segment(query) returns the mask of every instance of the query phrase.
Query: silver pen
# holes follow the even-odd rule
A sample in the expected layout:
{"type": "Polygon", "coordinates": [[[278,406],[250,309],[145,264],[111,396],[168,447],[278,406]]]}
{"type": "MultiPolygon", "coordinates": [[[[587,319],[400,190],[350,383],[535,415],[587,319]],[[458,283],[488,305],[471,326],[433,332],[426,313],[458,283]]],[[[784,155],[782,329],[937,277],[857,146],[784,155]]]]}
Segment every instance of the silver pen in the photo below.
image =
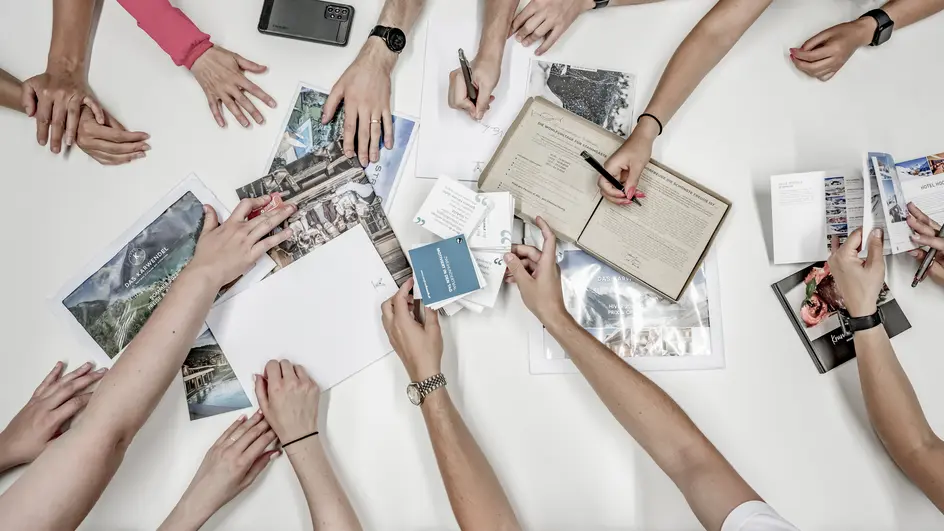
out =
{"type": "MultiPolygon", "coordinates": [[[[916,273],[911,286],[914,288],[923,280],[935,258],[937,253],[937,249],[930,248],[916,273]]],[[[938,232],[937,237],[940,238],[944,238],[944,226],[942,226],[938,232]]]]}

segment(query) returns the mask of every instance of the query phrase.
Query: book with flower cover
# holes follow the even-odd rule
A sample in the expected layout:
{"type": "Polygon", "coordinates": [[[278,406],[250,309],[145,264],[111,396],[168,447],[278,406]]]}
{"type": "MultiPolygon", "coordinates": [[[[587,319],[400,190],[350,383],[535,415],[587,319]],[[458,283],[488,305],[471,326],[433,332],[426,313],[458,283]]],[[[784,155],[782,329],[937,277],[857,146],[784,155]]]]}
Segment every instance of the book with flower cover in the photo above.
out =
{"type": "MultiPolygon", "coordinates": [[[[826,262],[817,262],[772,285],[773,289],[820,373],[825,373],[856,357],[852,333],[843,331],[837,311],[845,308],[842,297],[826,262]]],[[[909,329],[911,325],[887,286],[883,285],[877,301],[888,336],[893,337],[909,329]]]]}

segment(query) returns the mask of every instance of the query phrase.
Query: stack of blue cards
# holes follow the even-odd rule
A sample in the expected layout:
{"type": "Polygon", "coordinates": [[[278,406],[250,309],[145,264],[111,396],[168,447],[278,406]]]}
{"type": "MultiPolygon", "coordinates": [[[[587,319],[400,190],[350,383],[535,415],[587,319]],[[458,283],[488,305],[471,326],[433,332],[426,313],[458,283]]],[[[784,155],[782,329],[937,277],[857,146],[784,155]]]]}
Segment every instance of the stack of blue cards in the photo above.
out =
{"type": "Polygon", "coordinates": [[[415,276],[414,294],[429,308],[437,310],[485,287],[485,282],[470,249],[465,235],[459,235],[415,248],[409,252],[415,276]]]}

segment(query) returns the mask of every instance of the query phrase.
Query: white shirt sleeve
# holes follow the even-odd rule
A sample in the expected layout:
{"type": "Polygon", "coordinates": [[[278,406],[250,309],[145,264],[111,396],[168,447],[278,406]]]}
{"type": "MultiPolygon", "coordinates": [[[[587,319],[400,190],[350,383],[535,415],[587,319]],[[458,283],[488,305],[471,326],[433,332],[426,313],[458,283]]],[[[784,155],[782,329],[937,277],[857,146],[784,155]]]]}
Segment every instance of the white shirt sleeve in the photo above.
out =
{"type": "Polygon", "coordinates": [[[722,526],[721,531],[799,531],[797,528],[782,518],[774,509],[764,502],[755,500],[746,502],[735,508],[727,517],[722,526]]]}

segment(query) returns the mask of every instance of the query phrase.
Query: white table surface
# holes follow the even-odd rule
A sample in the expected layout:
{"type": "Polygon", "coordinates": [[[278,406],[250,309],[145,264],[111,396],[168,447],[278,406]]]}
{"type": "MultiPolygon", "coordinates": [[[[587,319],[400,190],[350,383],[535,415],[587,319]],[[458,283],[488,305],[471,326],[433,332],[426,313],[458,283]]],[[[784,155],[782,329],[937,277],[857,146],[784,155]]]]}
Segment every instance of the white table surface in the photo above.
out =
{"type": "MultiPolygon", "coordinates": [[[[944,16],[901,31],[882,49],[859,51],[839,74],[825,85],[792,70],[786,52],[823,28],[862,13],[862,0],[796,0],[776,2],[694,94],[656,144],[655,157],[732,199],[735,207],[716,244],[720,267],[727,368],[723,370],[650,374],[686,411],[759,493],[800,528],[808,530],[930,529],[944,527],[944,518],[893,465],[867,423],[854,361],[826,375],[818,374],[768,285],[796,269],[770,266],[769,175],[858,165],[868,148],[907,157],[944,151],[944,107],[941,103],[944,16]]],[[[163,53],[116,2],[105,2],[95,41],[89,81],[105,106],[130,128],[149,131],[153,148],[146,159],[118,168],[102,167],[80,152],[57,158],[35,143],[33,122],[10,112],[0,111],[2,176],[11,186],[0,215],[0,247],[6,249],[0,295],[6,306],[2,323],[5,369],[0,377],[0,424],[11,418],[57,359],[76,366],[90,357],[48,311],[46,298],[184,176],[194,171],[230,206],[236,202],[234,188],[259,177],[299,80],[329,88],[354,56],[380,10],[381,0],[351,0],[357,10],[351,46],[336,48],[260,35],[255,28],[262,0],[184,0],[181,7],[217,43],[271,67],[257,82],[280,102],[264,126],[217,128],[196,82],[163,53]]],[[[580,375],[531,376],[527,367],[526,311],[511,288],[494,311],[481,315],[461,314],[445,323],[447,376],[458,407],[492,463],[525,527],[540,530],[685,530],[699,527],[679,492],[606,410],[580,375]]],[[[456,529],[419,411],[405,399],[406,373],[392,354],[329,392],[325,436],[337,472],[367,530],[456,529]]],[[[238,413],[190,423],[179,378],[133,443],[121,468],[81,528],[99,530],[154,529],[178,500],[207,448],[238,413]]],[[[672,50],[713,2],[676,0],[650,6],[612,9],[582,17],[547,57],[637,73],[637,114],[642,111],[672,50]]],[[[889,283],[914,327],[893,341],[933,426],[944,431],[944,389],[937,380],[944,367],[932,316],[944,294],[937,286],[908,287],[914,268],[908,256],[890,260],[889,283]]],[[[286,459],[280,459],[247,491],[212,519],[207,529],[308,529],[303,495],[286,459]]],[[[4,2],[0,7],[0,67],[24,79],[43,70],[51,22],[51,2],[4,2]]],[[[395,72],[394,110],[419,114],[425,18],[420,20],[395,72]]],[[[410,163],[391,218],[405,247],[421,236],[409,221],[432,182],[414,180],[410,163]]],[[[7,487],[19,473],[0,478],[0,490],[7,487]]]]}

